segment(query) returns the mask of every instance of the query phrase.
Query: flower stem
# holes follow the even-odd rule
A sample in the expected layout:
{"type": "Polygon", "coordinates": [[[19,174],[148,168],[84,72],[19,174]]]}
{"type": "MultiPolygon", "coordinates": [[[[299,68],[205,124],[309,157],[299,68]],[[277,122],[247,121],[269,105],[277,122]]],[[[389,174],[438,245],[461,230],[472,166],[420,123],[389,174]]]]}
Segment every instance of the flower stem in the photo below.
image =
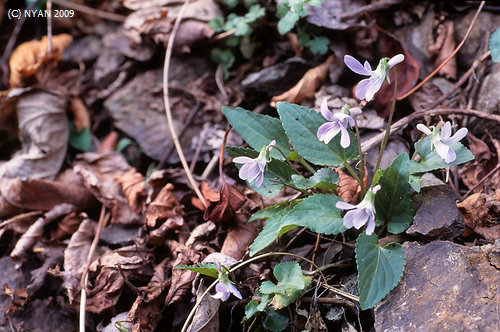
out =
{"type": "Polygon", "coordinates": [[[290,166],[293,168],[296,174],[301,175],[301,174],[298,170],[291,162],[287,157],[281,150],[281,149],[275,146],[272,148],[275,149],[285,158],[285,160],[288,164],[290,166]]]}
{"type": "Polygon", "coordinates": [[[344,166],[348,171],[354,178],[359,184],[361,188],[362,187],[363,187],[362,181],[348,162],[344,162],[344,166]]]}
{"type": "Polygon", "coordinates": [[[317,173],[316,172],[316,171],[305,159],[300,156],[299,155],[299,160],[298,158],[299,163],[303,165],[305,167],[313,174],[317,173]]]}
{"type": "Polygon", "coordinates": [[[412,161],[417,155],[419,149],[422,142],[422,137],[418,142],[417,146],[414,153],[413,154],[411,158],[412,161]]]}
{"type": "Polygon", "coordinates": [[[357,141],[358,148],[359,152],[359,158],[361,167],[359,169],[361,180],[362,180],[360,184],[362,194],[364,197],[366,190],[364,186],[364,173],[363,164],[364,166],[363,159],[363,155],[361,145],[361,141],[359,129],[356,117],[354,117],[355,126],[355,130],[357,141]]]}
{"type": "Polygon", "coordinates": [[[391,128],[392,120],[395,110],[395,106],[397,94],[397,84],[398,86],[397,72],[398,71],[394,70],[395,77],[394,82],[394,92],[392,101],[391,106],[390,113],[387,125],[385,135],[382,141],[376,166],[375,171],[379,169],[383,153],[386,147],[390,133],[391,128]]]}

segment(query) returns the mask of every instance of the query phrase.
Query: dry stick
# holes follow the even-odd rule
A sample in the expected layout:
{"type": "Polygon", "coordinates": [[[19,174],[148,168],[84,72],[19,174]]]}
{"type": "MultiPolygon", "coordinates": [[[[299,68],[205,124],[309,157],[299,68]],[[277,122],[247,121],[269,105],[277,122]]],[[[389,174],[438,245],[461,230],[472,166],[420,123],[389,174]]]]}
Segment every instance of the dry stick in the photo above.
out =
{"type": "Polygon", "coordinates": [[[440,97],[436,102],[429,106],[431,109],[436,107],[453,94],[460,86],[464,84],[467,79],[471,76],[474,71],[479,65],[481,63],[487,58],[491,55],[491,51],[488,50],[488,51],[474,61],[472,65],[469,69],[453,86],[448,92],[440,97]]]}
{"type": "Polygon", "coordinates": [[[43,211],[32,211],[30,212],[29,212],[17,215],[0,223],[0,229],[12,223],[14,223],[20,220],[31,217],[41,215],[39,214],[43,214],[43,211]]]}
{"type": "MultiPolygon", "coordinates": [[[[396,132],[416,119],[421,118],[428,116],[445,115],[459,113],[457,114],[462,114],[474,116],[498,122],[500,123],[500,115],[486,113],[471,109],[465,109],[446,108],[442,109],[435,109],[419,111],[413,113],[408,116],[401,119],[395,123],[391,127],[391,134],[396,132]]],[[[383,132],[378,134],[366,141],[362,145],[363,153],[371,149],[381,142],[386,132],[383,132]]]]}
{"type": "Polygon", "coordinates": [[[462,197],[466,197],[467,196],[475,189],[480,185],[487,179],[493,175],[494,173],[500,169],[500,164],[498,164],[494,169],[487,174],[477,183],[462,196],[462,197]]]}
{"type": "Polygon", "coordinates": [[[102,230],[104,229],[110,216],[109,214],[105,214],[105,208],[103,204],[101,211],[96,232],[96,233],[90,247],[85,264],[84,272],[81,279],[81,291],[79,321],[79,332],[85,332],[85,317],[86,297],[88,277],[88,270],[93,256],[100,238],[102,230]]]}
{"type": "Polygon", "coordinates": [[[184,155],[177,135],[173,126],[172,116],[169,101],[168,79],[170,62],[174,40],[184,13],[189,3],[189,0],[185,0],[183,5],[178,14],[168,42],[165,57],[163,73],[163,97],[167,120],[171,136],[185,172],[190,183],[193,189],[205,208],[208,206],[206,201],[199,189],[190,170],[184,155]]]}
{"type": "Polygon", "coordinates": [[[464,37],[460,43],[455,49],[437,68],[422,81],[402,96],[401,96],[396,99],[400,100],[404,99],[413,93],[417,90],[424,84],[428,81],[437,73],[453,58],[463,45],[468,37],[477,18],[485,3],[485,1],[481,1],[481,3],[464,37]]]}
{"type": "Polygon", "coordinates": [[[49,14],[47,20],[47,36],[48,46],[47,53],[50,55],[52,52],[52,14],[51,16],[52,8],[52,1],[50,0],[48,0],[46,4],[46,7],[49,14]]]}
{"type": "Polygon", "coordinates": [[[121,22],[125,22],[126,16],[95,9],[79,4],[70,1],[62,0],[51,0],[56,4],[62,7],[70,8],[90,16],[94,16],[112,21],[121,22]]]}
{"type": "Polygon", "coordinates": [[[377,11],[383,9],[385,9],[394,5],[401,3],[401,0],[387,0],[385,1],[375,2],[368,5],[363,6],[349,13],[344,13],[340,15],[340,20],[343,21],[360,16],[366,13],[377,11]]]}

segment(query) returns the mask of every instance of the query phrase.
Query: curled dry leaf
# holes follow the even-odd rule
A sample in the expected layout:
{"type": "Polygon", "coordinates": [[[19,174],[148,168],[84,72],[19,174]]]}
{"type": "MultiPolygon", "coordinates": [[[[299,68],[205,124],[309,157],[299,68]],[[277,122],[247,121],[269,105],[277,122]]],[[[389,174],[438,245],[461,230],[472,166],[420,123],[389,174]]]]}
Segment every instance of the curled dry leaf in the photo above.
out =
{"type": "Polygon", "coordinates": [[[64,203],[54,207],[43,216],[36,220],[30,227],[21,237],[17,242],[15,247],[9,256],[12,258],[18,258],[22,256],[27,250],[31,249],[42,235],[44,230],[45,225],[56,219],[66,215],[76,210],[75,206],[68,204],[64,203]]]}
{"type": "Polygon", "coordinates": [[[126,197],[124,196],[119,183],[115,179],[127,172],[132,168],[127,163],[122,155],[116,152],[91,153],[87,152],[77,156],[73,170],[82,176],[85,186],[103,205],[110,209],[112,214],[111,223],[132,224],[137,224],[142,222],[142,218],[136,213],[130,207],[126,197]]]}
{"type": "Polygon", "coordinates": [[[176,229],[181,227],[184,223],[183,217],[179,216],[175,216],[171,218],[168,218],[160,227],[152,231],[151,231],[150,235],[149,244],[159,246],[163,244],[164,239],[168,232],[176,229]]]}
{"type": "Polygon", "coordinates": [[[498,189],[494,195],[489,195],[482,193],[476,193],[470,196],[462,202],[457,204],[457,206],[463,215],[467,227],[464,232],[464,236],[467,236],[474,232],[480,235],[490,242],[495,242],[496,239],[500,238],[500,225],[496,222],[494,217],[500,212],[500,189],[498,189]]]}
{"type": "Polygon", "coordinates": [[[80,225],[77,231],[72,235],[67,247],[64,252],[64,260],[63,287],[67,290],[70,306],[78,298],[78,294],[81,290],[80,281],[85,268],[87,258],[93,238],[97,228],[97,223],[89,219],[84,219],[80,225]]]}
{"type": "Polygon", "coordinates": [[[100,313],[115,306],[122,292],[126,278],[132,278],[135,280],[148,280],[153,274],[150,266],[152,254],[148,253],[148,249],[134,246],[129,247],[124,247],[105,254],[101,256],[92,263],[89,268],[89,275],[98,273],[97,277],[90,282],[95,286],[89,292],[87,300],[86,310],[96,313],[100,313]]]}
{"type": "Polygon", "coordinates": [[[47,211],[62,203],[72,204],[80,210],[84,210],[93,207],[97,204],[96,200],[87,189],[77,184],[44,180],[31,178],[23,179],[18,178],[12,179],[2,178],[0,181],[0,217],[16,214],[26,210],[36,210],[47,211]]]}
{"type": "Polygon", "coordinates": [[[52,37],[52,53],[48,55],[48,44],[47,37],[44,35],[40,41],[35,40],[26,42],[18,46],[13,52],[9,61],[10,69],[10,87],[12,88],[23,87],[33,83],[32,80],[34,76],[40,69],[43,65],[51,61],[56,61],[61,59],[64,51],[72,41],[72,36],[68,34],[60,34],[52,37]]]}
{"type": "Polygon", "coordinates": [[[328,73],[330,65],[334,62],[334,56],[330,55],[325,62],[307,71],[300,81],[293,87],[289,90],[278,96],[273,97],[271,101],[271,106],[275,107],[276,103],[282,101],[293,103],[299,103],[307,99],[314,97],[314,94],[317,88],[322,84],[328,73]]]}
{"type": "Polygon", "coordinates": [[[219,195],[219,198],[215,201],[207,199],[212,202],[217,202],[214,208],[212,203],[205,211],[204,216],[204,220],[209,220],[215,222],[226,221],[230,219],[234,216],[236,211],[240,209],[246,201],[246,197],[235,187],[223,181],[219,195]]]}
{"type": "Polygon", "coordinates": [[[172,282],[168,276],[168,272],[171,268],[170,263],[170,258],[165,258],[161,263],[155,266],[153,276],[147,286],[140,288],[144,295],[139,295],[131,307],[129,315],[131,322],[133,332],[137,332],[154,331],[157,325],[163,317],[162,313],[164,305],[165,292],[172,282]]]}
{"type": "Polygon", "coordinates": [[[104,138],[100,145],[98,149],[98,152],[111,152],[116,151],[117,146],[119,141],[119,135],[116,131],[112,131],[104,138]]]}
{"type": "Polygon", "coordinates": [[[53,179],[57,174],[64,160],[68,143],[69,135],[69,130],[65,111],[66,105],[66,100],[63,96],[41,91],[32,91],[24,94],[19,97],[16,110],[17,114],[19,130],[19,136],[22,143],[22,149],[15,154],[10,160],[0,166],[0,177],[30,177],[48,179],[53,179]]]}
{"type": "Polygon", "coordinates": [[[116,180],[121,186],[123,192],[128,201],[128,203],[132,210],[137,213],[141,212],[144,202],[146,198],[145,185],[145,179],[143,175],[137,172],[135,168],[132,168],[126,172],[115,178],[116,180]]]}
{"type": "Polygon", "coordinates": [[[78,228],[80,224],[85,218],[85,213],[77,214],[76,212],[72,212],[64,217],[57,225],[57,230],[53,231],[51,237],[51,241],[56,241],[61,239],[69,235],[74,233],[78,228]]]}
{"type": "Polygon", "coordinates": [[[79,131],[86,128],[86,129],[90,128],[90,117],[89,112],[87,108],[80,98],[76,97],[71,98],[70,109],[74,117],[73,122],[77,130],[79,131]]]}
{"type": "MultiPolygon", "coordinates": [[[[500,163],[500,144],[498,140],[492,137],[491,138],[496,150],[497,158],[491,158],[492,154],[487,144],[470,133],[467,135],[471,152],[475,155],[475,160],[471,163],[469,163],[459,169],[459,174],[461,179],[468,188],[473,188],[481,180],[500,163]]],[[[498,188],[500,185],[500,171],[497,171],[484,180],[482,186],[478,186],[475,190],[476,192],[484,190],[481,188],[498,188]]]]}
{"type": "Polygon", "coordinates": [[[145,214],[146,220],[146,224],[150,227],[156,227],[157,220],[163,219],[172,218],[183,215],[183,207],[176,198],[173,193],[174,186],[169,183],[163,187],[154,200],[154,201],[147,205],[145,214]]]}
{"type": "MultiPolygon", "coordinates": [[[[339,187],[335,189],[335,193],[347,203],[356,204],[360,193],[361,189],[357,181],[351,176],[342,171],[341,168],[334,168],[333,169],[338,172],[340,179],[338,183],[339,187]]],[[[365,176],[365,184],[367,179],[365,176]]]]}
{"type": "Polygon", "coordinates": [[[231,229],[227,234],[221,249],[221,254],[223,254],[232,257],[237,260],[242,259],[257,236],[262,228],[262,224],[259,222],[248,223],[249,215],[242,213],[237,213],[234,217],[233,227],[231,229]]]}
{"type": "MultiPolygon", "coordinates": [[[[438,26],[438,35],[434,44],[429,46],[428,50],[431,55],[437,55],[435,61],[435,65],[438,66],[448,58],[453,52],[456,46],[454,38],[454,25],[453,21],[448,21],[442,25],[438,26]]],[[[454,56],[439,72],[439,74],[449,79],[456,79],[457,75],[457,68],[456,57],[454,56]]]]}

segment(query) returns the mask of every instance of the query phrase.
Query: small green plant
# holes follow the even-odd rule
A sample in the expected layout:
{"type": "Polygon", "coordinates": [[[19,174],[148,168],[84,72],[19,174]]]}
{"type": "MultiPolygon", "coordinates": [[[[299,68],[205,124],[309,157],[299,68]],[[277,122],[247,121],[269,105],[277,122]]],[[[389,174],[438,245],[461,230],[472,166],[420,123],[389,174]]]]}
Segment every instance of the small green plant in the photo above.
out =
{"type": "MultiPolygon", "coordinates": [[[[235,53],[237,48],[245,59],[251,59],[258,44],[252,40],[251,36],[260,19],[266,15],[266,9],[258,4],[256,0],[225,0],[226,6],[231,9],[240,9],[242,4],[246,9],[246,13],[239,15],[233,12],[229,14],[226,18],[218,17],[212,20],[209,24],[217,33],[232,33],[232,36],[226,39],[224,48],[217,47],[212,50],[211,55],[212,61],[220,65],[225,79],[229,78],[229,70],[234,64],[236,58],[235,53]]],[[[292,30],[301,17],[307,15],[307,5],[317,6],[322,4],[323,0],[284,0],[277,4],[277,15],[279,19],[278,28],[279,33],[283,35],[292,30]]],[[[324,54],[328,51],[329,39],[323,36],[317,36],[309,25],[302,24],[297,27],[298,31],[299,45],[310,48],[311,52],[315,54],[324,54]]]]}
{"type": "MultiPolygon", "coordinates": [[[[254,190],[264,196],[274,196],[287,186],[301,194],[297,199],[283,201],[259,211],[252,216],[249,221],[268,220],[250,248],[250,256],[253,256],[273,243],[280,236],[296,227],[305,227],[316,233],[330,235],[345,233],[348,238],[356,239],[355,257],[358,273],[359,302],[362,310],[371,308],[388,294],[400,282],[406,262],[405,252],[401,244],[393,242],[383,246],[379,245],[379,237],[389,233],[398,234],[404,232],[410,225],[414,216],[410,192],[410,188],[420,192],[419,178],[422,173],[461,164],[474,159],[473,154],[459,142],[468,132],[466,128],[460,128],[453,136],[451,125],[448,121],[440,129],[419,124],[416,128],[426,135],[415,142],[415,152],[411,159],[407,153],[401,153],[387,169],[380,168],[380,161],[389,137],[392,118],[395,108],[397,81],[396,77],[393,101],[385,136],[382,142],[373,180],[369,187],[365,189],[363,168],[359,167],[357,171],[351,165],[363,165],[359,134],[356,118],[363,110],[347,105],[335,112],[329,110],[325,98],[319,112],[302,106],[282,102],[277,104],[278,118],[257,114],[241,108],[223,107],[223,112],[230,124],[243,138],[250,148],[230,147],[226,149],[238,168],[240,178],[245,179],[254,190]],[[344,167],[359,184],[362,194],[360,202],[345,202],[333,192],[339,185],[339,176],[331,167],[344,167]]],[[[260,296],[261,301],[251,300],[247,306],[245,314],[246,320],[258,314],[266,314],[267,328],[274,331],[282,331],[286,326],[286,317],[279,311],[294,302],[308,289],[310,281],[297,263],[287,262],[276,266],[274,273],[277,283],[266,281],[261,284],[256,295],[260,296]]],[[[353,57],[346,55],[343,62],[354,72],[368,77],[359,82],[356,91],[357,99],[372,100],[385,81],[390,81],[389,73],[392,67],[404,60],[404,55],[381,59],[374,71],[368,62],[363,65],[353,57]]]]}

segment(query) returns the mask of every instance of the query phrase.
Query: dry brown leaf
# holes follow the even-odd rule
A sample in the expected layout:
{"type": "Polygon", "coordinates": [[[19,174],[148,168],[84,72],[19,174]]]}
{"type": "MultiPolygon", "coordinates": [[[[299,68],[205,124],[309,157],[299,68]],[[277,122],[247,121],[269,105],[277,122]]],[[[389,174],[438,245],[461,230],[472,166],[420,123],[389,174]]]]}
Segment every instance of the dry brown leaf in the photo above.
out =
{"type": "Polygon", "coordinates": [[[64,217],[58,224],[56,230],[52,232],[51,241],[59,240],[66,236],[74,233],[78,228],[80,224],[85,218],[85,214],[77,214],[76,212],[72,212],[64,217]]]}
{"type": "MultiPolygon", "coordinates": [[[[173,269],[171,279],[171,286],[166,297],[165,302],[166,306],[178,301],[186,294],[191,287],[191,283],[198,274],[192,271],[186,270],[173,269]]],[[[179,252],[175,260],[172,265],[175,266],[182,264],[189,264],[191,265],[199,262],[201,257],[199,253],[197,253],[191,249],[187,248],[179,252]]]]}
{"type": "Polygon", "coordinates": [[[214,222],[226,221],[232,218],[237,210],[239,210],[247,200],[245,196],[235,187],[223,181],[219,195],[220,197],[217,203],[212,209],[212,203],[205,211],[204,216],[204,220],[210,220],[214,222]]]}
{"type": "Polygon", "coordinates": [[[220,252],[225,255],[232,257],[237,260],[242,259],[257,236],[262,228],[262,223],[256,222],[248,223],[248,215],[242,213],[238,213],[233,217],[234,221],[232,229],[227,234],[220,252]]]}
{"type": "Polygon", "coordinates": [[[183,207],[178,201],[175,197],[172,191],[175,187],[170,183],[163,187],[154,200],[154,201],[147,205],[145,214],[146,220],[146,224],[150,227],[156,227],[156,224],[159,219],[175,218],[174,217],[183,215],[183,207]]]}
{"type": "Polygon", "coordinates": [[[10,68],[10,87],[13,88],[26,86],[31,84],[35,74],[39,71],[43,64],[61,59],[64,51],[72,41],[72,36],[68,34],[60,34],[52,37],[52,54],[47,54],[48,46],[47,37],[44,35],[40,41],[35,40],[26,42],[17,47],[12,54],[9,62],[10,68]]]}
{"type": "Polygon", "coordinates": [[[330,65],[334,62],[334,56],[331,54],[325,62],[307,71],[299,82],[293,87],[289,90],[278,96],[273,97],[270,103],[272,107],[275,107],[276,103],[282,101],[292,103],[299,103],[305,100],[313,97],[316,90],[322,83],[326,77],[328,73],[330,65]]]}
{"type": "Polygon", "coordinates": [[[116,181],[120,184],[123,191],[128,201],[128,203],[132,210],[137,213],[141,212],[145,200],[147,195],[145,191],[145,179],[143,175],[137,172],[135,168],[131,168],[130,170],[126,172],[115,178],[116,181]]]}
{"type": "Polygon", "coordinates": [[[112,214],[111,223],[132,224],[139,224],[143,222],[142,218],[132,210],[125,196],[124,196],[119,183],[114,179],[121,176],[132,168],[127,163],[122,155],[116,152],[95,153],[87,152],[77,156],[75,164],[73,168],[74,172],[81,175],[83,179],[85,187],[105,206],[110,209],[112,214]]]}
{"type": "Polygon", "coordinates": [[[146,287],[141,287],[140,289],[144,295],[139,295],[131,307],[129,316],[131,320],[132,331],[137,332],[143,332],[154,331],[157,325],[163,317],[161,313],[164,307],[165,290],[169,287],[171,282],[167,271],[171,270],[170,262],[170,258],[165,258],[162,262],[155,267],[153,276],[146,287]]]}
{"type": "Polygon", "coordinates": [[[476,161],[489,160],[490,160],[491,156],[491,153],[489,148],[487,144],[483,141],[474,136],[473,134],[469,132],[467,136],[467,138],[469,142],[469,147],[471,151],[474,155],[476,161]]]}
{"type": "Polygon", "coordinates": [[[100,145],[98,149],[98,152],[111,152],[116,151],[117,146],[119,141],[119,135],[116,131],[112,131],[104,138],[100,145]]]}
{"type": "Polygon", "coordinates": [[[85,268],[85,265],[92,241],[97,227],[97,223],[89,219],[83,220],[78,229],[72,236],[64,253],[64,262],[63,287],[67,290],[70,306],[77,299],[81,288],[80,281],[85,268]]]}
{"type": "MultiPolygon", "coordinates": [[[[338,183],[339,187],[335,189],[335,193],[347,203],[356,204],[360,193],[361,189],[357,181],[351,176],[343,172],[341,168],[332,168],[338,172],[340,179],[338,183]]],[[[366,176],[364,180],[366,182],[367,178],[366,176]]]]}
{"type": "Polygon", "coordinates": [[[489,195],[482,193],[476,193],[468,197],[462,202],[456,205],[463,215],[467,227],[464,232],[464,236],[468,236],[473,232],[474,232],[482,236],[488,241],[493,243],[496,239],[500,238],[500,225],[495,221],[495,217],[500,211],[500,190],[497,190],[494,195],[489,195]]]}
{"type": "Polygon", "coordinates": [[[11,159],[0,166],[0,177],[30,177],[48,179],[53,179],[57,174],[64,160],[68,143],[69,135],[69,131],[66,113],[66,100],[63,96],[41,91],[32,91],[21,95],[17,103],[17,115],[19,127],[19,137],[21,137],[22,149],[15,154],[11,159]]]}
{"type": "MultiPolygon", "coordinates": [[[[429,53],[433,55],[437,55],[435,62],[436,67],[443,62],[452,54],[456,46],[454,38],[454,25],[453,21],[448,21],[442,25],[438,26],[438,35],[434,44],[428,47],[429,53]]],[[[439,74],[449,79],[455,80],[457,76],[457,65],[455,55],[439,72],[439,74]]]]}
{"type": "Polygon", "coordinates": [[[176,216],[167,219],[158,229],[151,231],[150,235],[149,244],[159,246],[161,246],[167,233],[180,227],[184,224],[184,220],[182,216],[176,216]]]}
{"type": "Polygon", "coordinates": [[[10,255],[11,258],[18,258],[22,256],[27,250],[31,249],[42,235],[44,230],[44,228],[47,224],[56,219],[66,215],[76,210],[75,206],[68,204],[64,203],[54,207],[43,216],[38,219],[30,227],[21,237],[17,242],[15,247],[12,251],[10,255]]]}
{"type": "Polygon", "coordinates": [[[51,209],[57,205],[64,203],[68,203],[76,206],[79,210],[83,210],[94,207],[97,203],[96,200],[87,189],[78,184],[63,182],[50,181],[30,178],[24,179],[17,178],[13,179],[2,178],[0,181],[0,217],[3,217],[19,213],[25,210],[37,210],[46,211],[51,209]]]}
{"type": "Polygon", "coordinates": [[[76,97],[71,98],[70,109],[74,117],[73,122],[77,130],[80,131],[86,128],[86,129],[90,128],[90,117],[89,112],[87,108],[80,98],[76,97]]]}

